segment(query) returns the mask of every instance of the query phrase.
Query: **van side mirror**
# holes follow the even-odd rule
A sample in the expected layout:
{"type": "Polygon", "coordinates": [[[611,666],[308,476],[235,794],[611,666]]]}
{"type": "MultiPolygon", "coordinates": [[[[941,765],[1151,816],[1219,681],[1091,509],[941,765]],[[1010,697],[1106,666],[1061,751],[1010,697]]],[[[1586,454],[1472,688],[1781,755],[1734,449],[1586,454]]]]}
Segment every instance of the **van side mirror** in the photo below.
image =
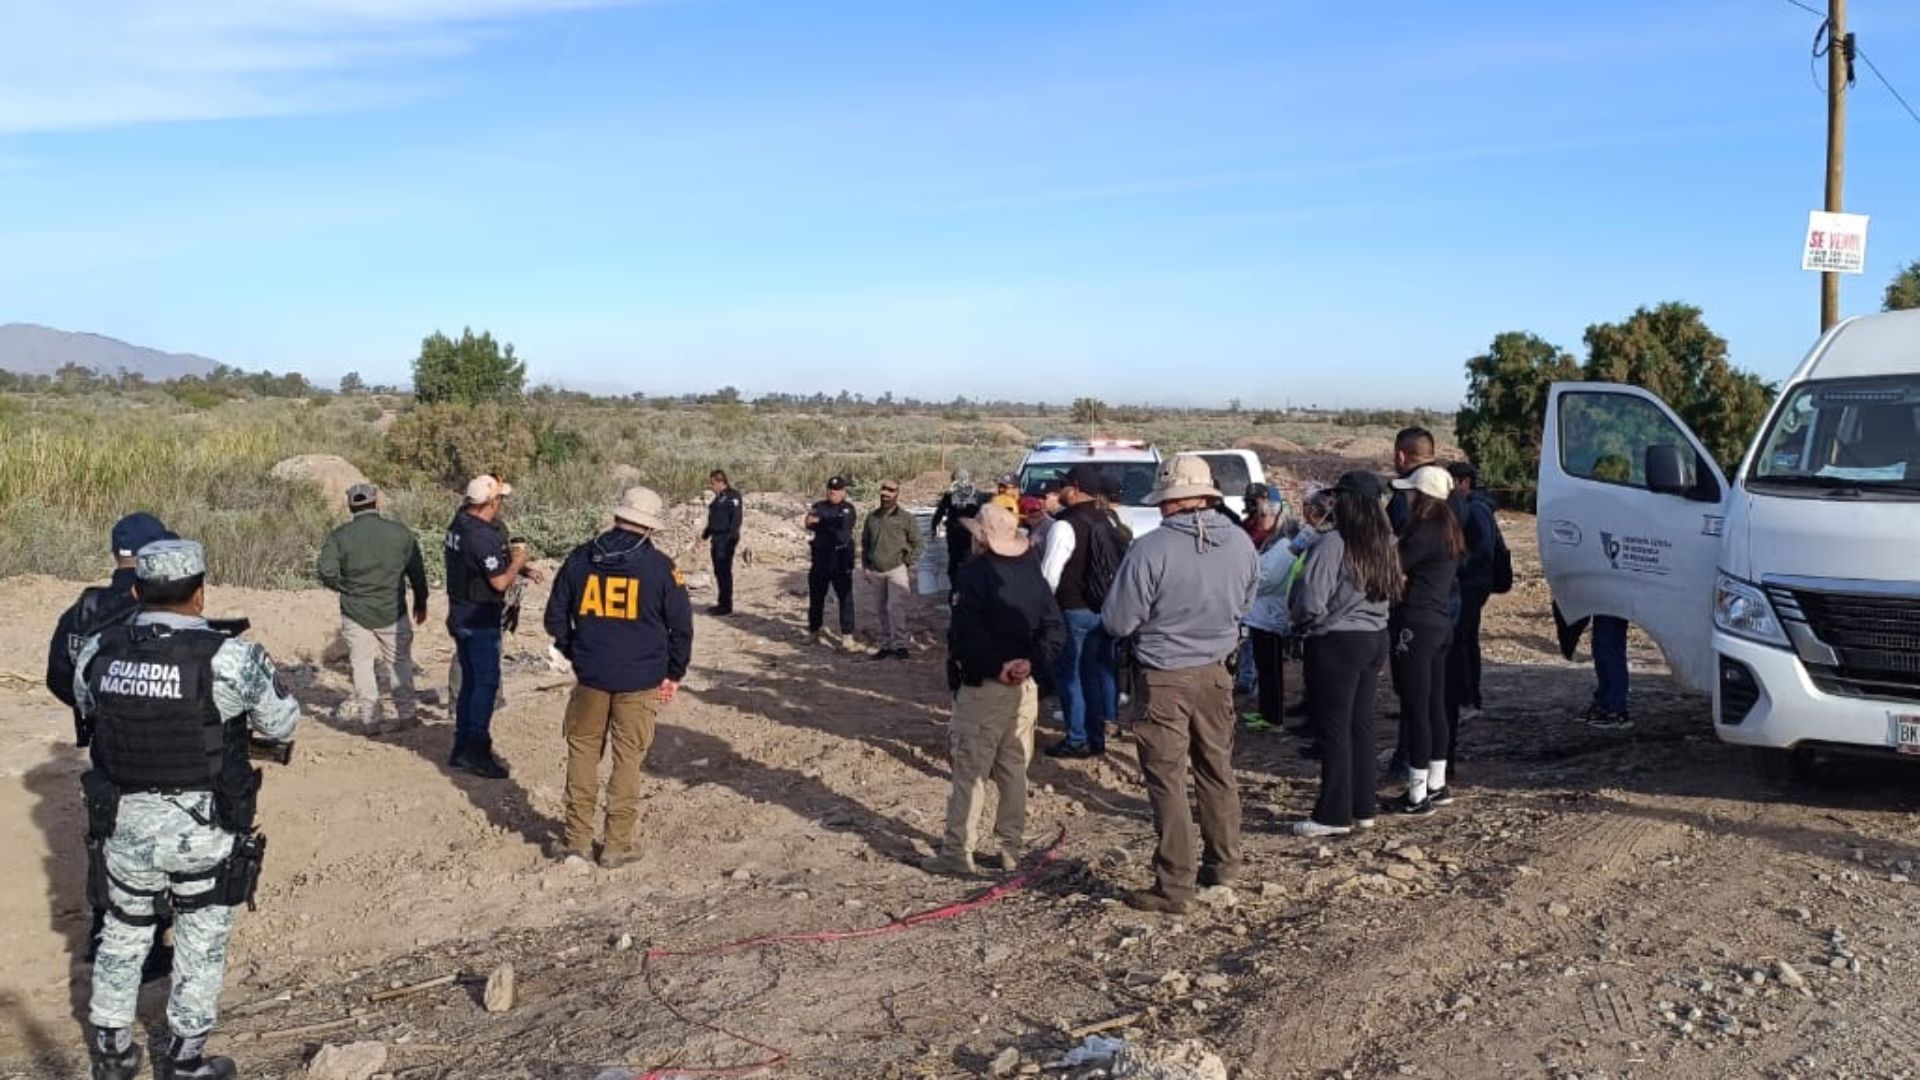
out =
{"type": "Polygon", "coordinates": [[[1693,490],[1693,484],[1686,478],[1686,467],[1692,455],[1690,450],[1685,451],[1680,447],[1668,444],[1646,446],[1645,453],[1645,472],[1647,489],[1656,493],[1686,497],[1693,490]]]}

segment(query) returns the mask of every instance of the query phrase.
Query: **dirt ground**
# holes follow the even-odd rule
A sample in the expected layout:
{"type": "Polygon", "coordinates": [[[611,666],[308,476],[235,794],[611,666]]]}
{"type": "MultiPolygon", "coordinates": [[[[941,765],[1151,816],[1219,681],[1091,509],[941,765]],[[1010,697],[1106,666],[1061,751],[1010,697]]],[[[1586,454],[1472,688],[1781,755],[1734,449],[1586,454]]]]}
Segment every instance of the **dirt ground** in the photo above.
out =
{"type": "MultiPolygon", "coordinates": [[[[1116,903],[1119,890],[1147,883],[1152,828],[1128,742],[1100,762],[1034,763],[1030,835],[1037,850],[1065,830],[1057,855],[1025,886],[983,909],[888,936],[657,960],[649,988],[645,951],[719,944],[759,934],[854,929],[953,903],[988,885],[925,876],[910,864],[938,835],[947,788],[938,606],[923,602],[912,663],[878,663],[804,642],[801,583],[792,564],[764,557],[744,570],[733,620],[700,619],[694,673],[659,729],[643,807],[644,859],[613,873],[541,857],[561,811],[563,678],[547,670],[535,618],[509,645],[508,701],[494,728],[513,780],[490,783],[448,773],[445,710],[411,733],[375,738],[331,726],[347,672],[323,660],[336,618],[327,595],[214,590],[213,608],[249,615],[309,710],[292,765],[270,768],[261,811],[271,847],[258,911],[239,917],[216,1044],[251,1076],[298,1076],[322,1043],[380,1042],[388,1076],[577,1078],[752,1064],[768,1052],[697,1025],[719,1024],[792,1054],[778,1076],[937,1077],[1037,1072],[1074,1042],[1065,1032],[1111,1020],[1135,1044],[1200,1039],[1240,1077],[1920,1077],[1917,773],[1897,767],[1849,767],[1828,787],[1771,789],[1711,733],[1705,701],[1676,692],[1647,643],[1635,642],[1634,732],[1595,733],[1574,720],[1592,686],[1585,662],[1558,658],[1540,584],[1496,600],[1486,622],[1488,714],[1467,728],[1452,808],[1325,845],[1282,834],[1311,805],[1316,777],[1291,734],[1241,735],[1236,752],[1246,810],[1246,879],[1182,919],[1141,916],[1116,903]],[[484,1011],[480,984],[505,961],[516,967],[519,1001],[507,1012],[484,1011]],[[451,975],[451,984],[375,1004],[369,994],[451,975]]],[[[74,584],[23,577],[0,582],[0,829],[0,1077],[79,1076],[86,969],[73,958],[86,926],[76,752],[65,711],[37,685],[46,634],[74,584]]],[[[431,682],[443,681],[449,644],[432,622],[418,647],[431,682]]],[[[1504,518],[1526,583],[1534,563],[1531,519],[1504,518]]],[[[161,995],[149,988],[142,1019],[160,1023],[161,995]]]]}

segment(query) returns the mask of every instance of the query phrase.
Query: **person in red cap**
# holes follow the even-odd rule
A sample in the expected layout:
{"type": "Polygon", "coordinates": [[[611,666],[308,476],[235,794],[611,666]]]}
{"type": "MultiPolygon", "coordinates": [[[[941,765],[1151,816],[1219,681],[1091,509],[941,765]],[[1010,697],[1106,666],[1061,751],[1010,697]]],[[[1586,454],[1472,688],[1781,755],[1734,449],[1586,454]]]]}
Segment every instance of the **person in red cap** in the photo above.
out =
{"type": "Polygon", "coordinates": [[[1048,531],[1054,522],[1046,507],[1046,501],[1038,495],[1021,496],[1018,506],[1020,522],[1025,531],[1030,551],[1037,554],[1043,552],[1048,531]]]}

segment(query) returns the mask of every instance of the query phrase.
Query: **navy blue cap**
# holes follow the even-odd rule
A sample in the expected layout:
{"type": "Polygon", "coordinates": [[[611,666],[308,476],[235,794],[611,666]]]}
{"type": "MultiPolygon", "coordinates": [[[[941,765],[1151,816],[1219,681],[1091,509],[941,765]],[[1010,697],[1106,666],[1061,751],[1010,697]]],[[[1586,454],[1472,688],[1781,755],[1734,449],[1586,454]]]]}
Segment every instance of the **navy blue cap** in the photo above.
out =
{"type": "Polygon", "coordinates": [[[116,557],[131,558],[143,547],[156,541],[178,539],[158,518],[146,512],[137,512],[121,518],[113,527],[111,533],[111,547],[116,557]]]}
{"type": "Polygon", "coordinates": [[[1364,498],[1378,500],[1384,495],[1384,489],[1379,477],[1371,472],[1361,471],[1350,471],[1339,478],[1332,490],[1338,493],[1352,494],[1364,498]]]}

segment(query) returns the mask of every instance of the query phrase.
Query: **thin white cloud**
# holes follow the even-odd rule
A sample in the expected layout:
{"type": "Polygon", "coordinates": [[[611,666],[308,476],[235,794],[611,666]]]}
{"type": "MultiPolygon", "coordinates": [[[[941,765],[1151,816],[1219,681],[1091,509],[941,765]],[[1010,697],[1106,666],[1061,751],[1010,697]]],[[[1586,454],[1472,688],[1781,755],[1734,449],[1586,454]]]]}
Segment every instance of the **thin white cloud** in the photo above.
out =
{"type": "Polygon", "coordinates": [[[9,6],[0,40],[0,134],[104,128],[144,123],[247,117],[358,108],[417,95],[431,88],[431,63],[464,54],[509,20],[635,0],[18,0],[9,6]]]}

